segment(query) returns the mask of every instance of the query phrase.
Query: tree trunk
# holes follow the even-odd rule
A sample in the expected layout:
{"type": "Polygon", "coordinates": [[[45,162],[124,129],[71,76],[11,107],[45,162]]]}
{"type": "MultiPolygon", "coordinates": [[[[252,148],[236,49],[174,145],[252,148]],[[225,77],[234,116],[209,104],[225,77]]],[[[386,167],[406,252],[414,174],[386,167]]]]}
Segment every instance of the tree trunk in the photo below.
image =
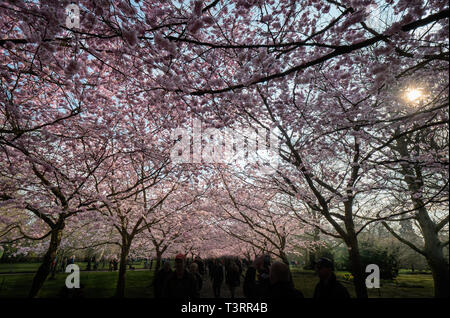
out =
{"type": "Polygon", "coordinates": [[[159,270],[161,265],[162,253],[158,251],[156,251],[156,263],[155,272],[158,272],[159,270]]]}
{"type": "Polygon", "coordinates": [[[367,288],[365,282],[365,273],[361,259],[358,244],[356,237],[350,239],[350,244],[348,244],[349,250],[349,259],[352,273],[354,277],[354,285],[357,298],[368,298],[367,288]]]}
{"type": "Polygon", "coordinates": [[[125,296],[126,273],[126,269],[130,247],[131,240],[128,240],[128,238],[122,238],[122,243],[120,259],[118,278],[115,297],[120,298],[124,298],[125,296]]]}
{"type": "Polygon", "coordinates": [[[424,242],[424,250],[426,258],[432,272],[434,284],[434,296],[437,298],[445,298],[449,297],[449,266],[444,256],[442,243],[440,242],[437,231],[435,229],[435,225],[428,215],[425,206],[419,209],[417,215],[417,219],[423,234],[424,242]]]}
{"type": "Polygon", "coordinates": [[[104,253],[104,248],[103,248],[98,259],[99,262],[102,261],[104,253]]]}
{"type": "MultiPolygon", "coordinates": [[[[318,244],[318,249],[316,249],[316,247],[311,251],[310,256],[309,263],[311,267],[311,269],[314,269],[315,268],[315,264],[319,257],[322,257],[322,245],[320,244],[318,244]]],[[[317,226],[316,228],[315,226],[313,236],[313,240],[314,244],[318,243],[320,240],[320,230],[317,226]]],[[[317,219],[316,215],[313,216],[317,219]]]]}
{"type": "Polygon", "coordinates": [[[432,272],[434,283],[434,296],[437,298],[449,298],[449,266],[443,257],[442,248],[440,250],[436,250],[436,255],[431,256],[427,258],[427,260],[432,272]]]}
{"type": "Polygon", "coordinates": [[[50,272],[52,263],[56,256],[59,245],[61,241],[62,233],[65,225],[64,221],[59,221],[52,230],[50,242],[47,252],[44,256],[43,261],[35,275],[33,279],[32,285],[30,289],[28,297],[31,298],[35,298],[42,287],[50,272]]]}
{"type": "Polygon", "coordinates": [[[289,261],[287,257],[287,256],[284,251],[281,250],[280,253],[280,257],[282,260],[282,262],[288,266],[289,266],[289,261]]]}
{"type": "Polygon", "coordinates": [[[353,198],[349,194],[349,199],[344,203],[345,207],[345,220],[344,220],[347,233],[346,237],[344,241],[349,249],[349,259],[352,273],[354,277],[353,281],[357,298],[368,298],[367,288],[365,281],[366,276],[361,259],[358,243],[357,235],[355,231],[355,225],[353,219],[353,215],[352,211],[353,205],[353,198]]]}
{"type": "MultiPolygon", "coordinates": [[[[434,283],[434,294],[436,298],[445,298],[449,297],[449,265],[443,254],[443,246],[439,238],[439,232],[436,225],[430,217],[426,207],[422,199],[413,197],[415,196],[411,195],[411,199],[417,211],[416,217],[423,235],[424,243],[423,253],[431,269],[434,283]]],[[[409,166],[403,163],[401,172],[403,173],[404,179],[408,186],[410,193],[420,193],[420,187],[424,185],[423,178],[422,169],[419,165],[409,166]]],[[[402,156],[409,157],[408,142],[404,137],[398,140],[396,149],[402,156]]]]}
{"type": "Polygon", "coordinates": [[[307,259],[305,268],[309,270],[314,270],[316,259],[316,251],[312,249],[310,250],[308,250],[307,259]]]}

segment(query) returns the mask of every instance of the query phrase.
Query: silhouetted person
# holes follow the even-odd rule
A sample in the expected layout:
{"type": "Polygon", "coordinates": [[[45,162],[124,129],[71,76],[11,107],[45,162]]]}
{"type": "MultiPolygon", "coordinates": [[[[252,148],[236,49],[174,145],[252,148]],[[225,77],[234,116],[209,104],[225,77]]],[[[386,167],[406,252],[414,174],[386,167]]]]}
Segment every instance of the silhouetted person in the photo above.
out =
{"type": "Polygon", "coordinates": [[[334,267],[333,263],[330,259],[326,258],[320,258],[315,267],[320,280],[315,289],[313,298],[323,298],[328,299],[332,298],[339,299],[343,299],[350,298],[349,294],[345,287],[339,282],[338,282],[334,273],[334,267]]]}
{"type": "Polygon", "coordinates": [[[257,271],[253,265],[249,265],[246,272],[243,285],[243,292],[245,297],[248,298],[252,298],[256,297],[256,275],[257,271]]]}
{"type": "Polygon", "coordinates": [[[205,273],[205,265],[202,259],[198,256],[196,257],[194,262],[198,265],[198,272],[202,277],[205,273]]]}
{"type": "Polygon", "coordinates": [[[262,298],[266,298],[270,297],[270,264],[271,260],[269,255],[261,255],[256,258],[255,257],[254,266],[258,274],[258,279],[256,283],[255,293],[255,297],[262,298]]]}
{"type": "Polygon", "coordinates": [[[153,281],[154,293],[154,297],[157,298],[161,298],[163,295],[163,290],[165,283],[167,279],[173,272],[170,266],[170,262],[164,262],[162,268],[156,273],[153,281]]]}
{"type": "Polygon", "coordinates": [[[212,276],[211,274],[212,279],[212,283],[214,295],[215,298],[220,298],[221,286],[224,279],[224,273],[222,264],[219,259],[216,259],[215,263],[212,270],[212,276]]]}
{"type": "Polygon", "coordinates": [[[68,261],[67,257],[66,257],[62,260],[60,270],[61,272],[65,272],[65,270],[67,266],[68,261]]]}
{"type": "Polygon", "coordinates": [[[175,271],[169,275],[164,285],[163,292],[163,298],[187,299],[199,298],[196,281],[194,277],[190,273],[186,271],[185,266],[185,256],[182,254],[178,254],[175,258],[175,271]]]}
{"type": "Polygon", "coordinates": [[[236,264],[238,268],[239,274],[241,277],[243,270],[243,266],[241,260],[238,258],[236,258],[235,263],[236,264]]]}
{"type": "Polygon", "coordinates": [[[201,275],[200,275],[198,267],[198,263],[194,262],[195,263],[191,263],[190,268],[190,272],[194,277],[196,281],[197,285],[197,291],[199,292],[202,288],[203,284],[203,280],[201,275]]]}
{"type": "Polygon", "coordinates": [[[215,264],[213,259],[209,259],[208,262],[208,272],[211,282],[212,280],[212,276],[214,267],[214,263],[215,264]]]}
{"type": "Polygon", "coordinates": [[[235,294],[235,288],[239,286],[240,284],[240,274],[238,265],[236,263],[232,262],[228,267],[226,273],[226,283],[228,286],[230,290],[231,296],[231,298],[234,298],[235,294]]]}
{"type": "Polygon", "coordinates": [[[304,298],[303,294],[293,286],[289,266],[280,262],[276,262],[271,265],[270,270],[270,298],[275,299],[293,299],[304,298]]]}

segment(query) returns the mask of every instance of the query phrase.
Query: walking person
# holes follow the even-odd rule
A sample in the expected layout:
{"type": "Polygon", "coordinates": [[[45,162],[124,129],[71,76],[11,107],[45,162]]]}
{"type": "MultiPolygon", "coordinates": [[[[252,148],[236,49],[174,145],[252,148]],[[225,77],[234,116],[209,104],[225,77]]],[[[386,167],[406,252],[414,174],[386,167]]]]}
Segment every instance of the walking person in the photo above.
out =
{"type": "Polygon", "coordinates": [[[233,299],[235,298],[235,291],[236,287],[240,286],[240,273],[238,265],[235,262],[231,262],[227,269],[226,276],[226,284],[228,285],[230,292],[232,300],[233,299]]]}
{"type": "Polygon", "coordinates": [[[195,262],[190,265],[190,272],[194,277],[196,281],[197,285],[197,290],[199,293],[203,286],[203,279],[200,273],[199,274],[198,264],[195,262]]]}
{"type": "Polygon", "coordinates": [[[194,262],[197,264],[198,268],[198,272],[202,277],[205,273],[205,265],[202,259],[198,256],[196,257],[194,262]]]}
{"type": "Polygon", "coordinates": [[[216,259],[213,267],[211,276],[212,278],[212,283],[214,295],[215,298],[220,298],[221,290],[221,286],[224,279],[224,273],[223,266],[220,260],[216,259]]]}
{"type": "Polygon", "coordinates": [[[330,259],[322,257],[316,264],[316,271],[320,279],[319,283],[316,285],[313,298],[324,299],[346,299],[351,298],[347,290],[341,283],[337,281],[336,276],[334,273],[334,264],[330,259]]]}
{"type": "Polygon", "coordinates": [[[91,269],[91,259],[89,256],[87,263],[86,271],[90,271],[91,269]]]}
{"type": "Polygon", "coordinates": [[[260,298],[266,298],[270,297],[270,268],[271,262],[270,255],[261,255],[256,258],[255,257],[254,266],[257,272],[258,279],[255,286],[255,297],[260,298]]]}
{"type": "Polygon", "coordinates": [[[94,271],[97,271],[99,266],[99,261],[97,261],[96,257],[93,258],[94,264],[94,268],[93,266],[94,271]]]}
{"type": "Polygon", "coordinates": [[[304,298],[303,294],[298,290],[294,286],[291,275],[290,271],[289,266],[280,262],[276,262],[271,265],[270,270],[270,299],[297,299],[304,298]]]}
{"type": "Polygon", "coordinates": [[[62,261],[60,267],[60,272],[65,272],[65,271],[68,261],[67,257],[65,257],[62,261]]]}
{"type": "Polygon", "coordinates": [[[162,268],[155,274],[153,282],[154,293],[154,297],[157,298],[162,298],[163,294],[163,289],[167,279],[173,272],[172,270],[169,262],[164,262],[162,268]]]}
{"type": "Polygon", "coordinates": [[[246,272],[243,285],[243,292],[245,297],[248,298],[252,298],[256,297],[256,276],[257,272],[254,266],[253,265],[249,265],[246,272]]]}
{"type": "Polygon", "coordinates": [[[192,299],[199,298],[199,294],[197,288],[197,284],[195,279],[192,274],[187,271],[185,267],[185,256],[182,254],[178,254],[175,258],[175,271],[169,275],[164,285],[163,292],[163,298],[180,299],[192,299]]]}
{"type": "Polygon", "coordinates": [[[211,281],[213,280],[213,274],[215,263],[213,259],[209,259],[208,262],[208,274],[211,281]]]}

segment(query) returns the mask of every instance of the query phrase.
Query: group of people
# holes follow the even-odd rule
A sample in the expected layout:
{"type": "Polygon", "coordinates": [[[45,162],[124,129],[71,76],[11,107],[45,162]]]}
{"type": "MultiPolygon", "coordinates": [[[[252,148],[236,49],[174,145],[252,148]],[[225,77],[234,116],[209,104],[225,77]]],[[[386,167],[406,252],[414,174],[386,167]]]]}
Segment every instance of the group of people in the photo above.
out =
{"type": "MultiPolygon", "coordinates": [[[[295,288],[289,266],[281,262],[272,263],[269,255],[263,255],[256,257],[253,263],[243,262],[239,259],[210,259],[205,262],[198,257],[193,262],[187,261],[183,253],[175,256],[175,265],[173,271],[169,262],[164,262],[161,270],[156,273],[153,284],[155,298],[195,299],[199,298],[207,272],[213,288],[214,297],[221,298],[221,290],[224,280],[230,291],[231,298],[235,297],[236,288],[240,286],[244,266],[246,269],[242,286],[245,298],[288,299],[296,299],[304,297],[301,291],[295,288]]],[[[348,291],[336,278],[333,262],[327,258],[320,258],[316,264],[316,271],[320,280],[315,288],[313,298],[350,298],[348,291]]]]}
{"type": "Polygon", "coordinates": [[[145,259],[144,262],[144,269],[149,269],[151,270],[153,266],[153,259],[150,259],[150,261],[147,259],[145,259]]]}
{"type": "Polygon", "coordinates": [[[198,271],[199,267],[198,264],[194,262],[189,265],[189,272],[186,267],[186,260],[184,254],[178,254],[175,258],[175,264],[173,272],[169,262],[164,262],[161,270],[159,270],[156,274],[153,282],[155,298],[177,298],[175,299],[199,298],[201,294],[199,294],[203,284],[203,279],[198,271]]]}
{"type": "MultiPolygon", "coordinates": [[[[304,298],[303,293],[299,290],[295,288],[291,272],[289,266],[281,262],[274,262],[272,265],[269,255],[264,255],[256,258],[253,264],[247,270],[243,287],[245,297],[252,298],[290,299],[304,298]]],[[[321,258],[315,263],[315,268],[320,280],[315,288],[313,298],[326,299],[333,298],[340,299],[351,298],[345,287],[337,280],[334,271],[334,264],[329,258],[321,258]]]]}
{"type": "Polygon", "coordinates": [[[92,270],[97,271],[99,267],[99,263],[95,256],[91,258],[88,258],[87,262],[86,271],[90,271],[92,270]]]}
{"type": "Polygon", "coordinates": [[[242,264],[239,259],[231,259],[222,259],[208,260],[208,264],[209,276],[212,283],[214,297],[219,298],[221,297],[221,287],[224,280],[230,291],[231,298],[235,298],[235,292],[236,288],[240,286],[240,281],[243,270],[242,264]]]}
{"type": "MultiPolygon", "coordinates": [[[[50,271],[51,273],[51,278],[54,278],[56,273],[61,272],[65,272],[67,266],[75,263],[75,255],[59,259],[56,257],[52,262],[50,271]]],[[[106,263],[107,261],[104,257],[101,262],[101,263],[97,260],[95,256],[94,257],[90,257],[86,259],[87,264],[85,270],[88,271],[94,270],[95,271],[99,270],[100,264],[102,264],[102,269],[105,269],[106,263]]],[[[118,262],[117,258],[113,258],[109,260],[109,271],[117,270],[119,262],[118,262]]]]}
{"type": "Polygon", "coordinates": [[[57,256],[54,258],[51,264],[50,271],[51,274],[50,279],[55,279],[56,273],[59,272],[64,272],[67,266],[75,263],[75,257],[74,255],[70,257],[68,258],[69,257],[62,258],[60,261],[57,256]]]}
{"type": "Polygon", "coordinates": [[[118,270],[118,266],[119,262],[118,262],[117,258],[114,258],[109,260],[109,271],[114,271],[118,270]]]}

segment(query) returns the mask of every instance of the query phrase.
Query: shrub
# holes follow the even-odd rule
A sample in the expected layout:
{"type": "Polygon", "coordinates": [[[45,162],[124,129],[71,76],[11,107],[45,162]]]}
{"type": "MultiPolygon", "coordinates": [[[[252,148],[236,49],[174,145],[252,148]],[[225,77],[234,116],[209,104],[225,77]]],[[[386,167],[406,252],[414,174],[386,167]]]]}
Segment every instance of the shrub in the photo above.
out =
{"type": "MultiPolygon", "coordinates": [[[[399,262],[398,257],[398,250],[390,251],[386,248],[381,248],[369,243],[360,243],[360,249],[361,261],[364,268],[370,264],[375,264],[379,266],[381,279],[391,280],[398,276],[398,266],[399,262]]],[[[351,269],[351,268],[347,254],[346,259],[346,266],[347,270],[351,269]]]]}

